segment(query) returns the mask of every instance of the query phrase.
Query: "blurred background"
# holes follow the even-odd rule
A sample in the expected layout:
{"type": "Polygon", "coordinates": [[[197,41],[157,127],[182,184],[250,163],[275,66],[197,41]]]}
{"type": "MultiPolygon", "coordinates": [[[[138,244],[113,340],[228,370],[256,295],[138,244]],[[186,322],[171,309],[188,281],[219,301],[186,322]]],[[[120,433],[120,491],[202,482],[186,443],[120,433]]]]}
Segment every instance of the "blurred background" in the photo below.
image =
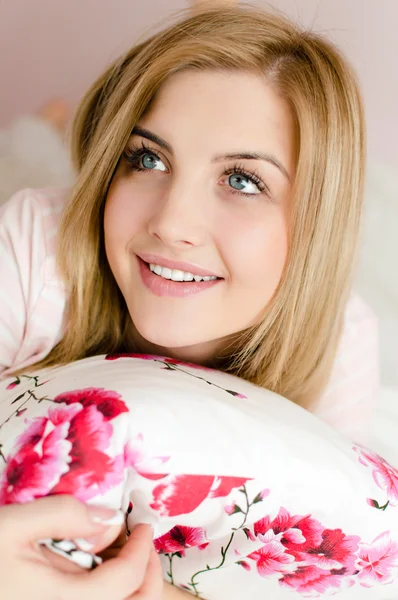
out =
{"type": "MultiPolygon", "coordinates": [[[[26,186],[67,185],[73,176],[64,143],[65,129],[76,105],[88,86],[114,58],[140,39],[164,27],[166,23],[176,18],[176,12],[189,6],[188,0],[72,0],[65,2],[58,0],[0,0],[0,202],[4,201],[16,190],[26,186]]],[[[396,396],[398,400],[398,156],[398,34],[398,0],[276,0],[272,2],[251,2],[258,6],[274,5],[307,28],[320,32],[336,43],[344,52],[356,70],[363,90],[368,128],[368,162],[366,192],[366,211],[362,249],[356,285],[358,290],[379,316],[381,341],[382,381],[390,390],[397,388],[396,396]]]]}

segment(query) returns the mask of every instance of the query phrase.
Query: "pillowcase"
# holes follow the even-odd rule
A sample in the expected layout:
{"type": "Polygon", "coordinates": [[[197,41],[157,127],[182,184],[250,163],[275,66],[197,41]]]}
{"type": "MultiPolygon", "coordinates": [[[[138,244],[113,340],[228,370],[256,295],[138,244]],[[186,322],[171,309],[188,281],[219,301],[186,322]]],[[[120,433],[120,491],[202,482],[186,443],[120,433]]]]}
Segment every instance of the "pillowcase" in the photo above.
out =
{"type": "Polygon", "coordinates": [[[123,509],[128,530],[141,521],[154,524],[155,546],[162,558],[165,580],[208,600],[232,600],[268,598],[278,600],[336,595],[343,600],[384,600],[398,598],[398,470],[370,450],[347,439],[313,415],[284,398],[231,375],[166,358],[140,355],[110,355],[89,358],[64,366],[20,376],[0,382],[0,504],[19,503],[52,494],[72,494],[83,501],[123,509]]]}

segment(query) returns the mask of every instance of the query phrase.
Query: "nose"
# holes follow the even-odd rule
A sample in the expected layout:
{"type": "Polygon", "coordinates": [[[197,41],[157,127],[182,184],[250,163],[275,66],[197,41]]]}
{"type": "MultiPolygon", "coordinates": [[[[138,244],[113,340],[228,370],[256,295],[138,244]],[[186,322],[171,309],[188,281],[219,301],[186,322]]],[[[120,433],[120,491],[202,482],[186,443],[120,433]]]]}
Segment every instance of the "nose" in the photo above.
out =
{"type": "Polygon", "coordinates": [[[198,194],[198,185],[194,185],[192,181],[188,183],[181,181],[172,184],[160,199],[150,220],[148,228],[150,235],[161,241],[169,247],[188,247],[205,245],[209,237],[208,216],[205,215],[206,207],[206,202],[203,196],[203,187],[200,196],[198,194]]]}

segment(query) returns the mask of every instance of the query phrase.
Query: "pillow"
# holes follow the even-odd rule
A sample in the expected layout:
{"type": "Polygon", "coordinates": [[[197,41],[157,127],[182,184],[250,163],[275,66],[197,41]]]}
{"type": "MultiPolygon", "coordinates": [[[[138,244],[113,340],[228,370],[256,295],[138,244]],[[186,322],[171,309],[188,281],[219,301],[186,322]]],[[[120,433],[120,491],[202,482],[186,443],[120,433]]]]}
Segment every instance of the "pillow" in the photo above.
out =
{"type": "Polygon", "coordinates": [[[354,443],[305,410],[286,399],[233,376],[166,358],[140,355],[119,355],[88,358],[68,365],[10,379],[0,382],[0,504],[24,502],[50,494],[72,494],[84,501],[124,510],[128,529],[142,521],[155,525],[155,545],[162,558],[165,579],[207,600],[240,600],[244,598],[280,600],[335,595],[342,599],[385,600],[398,597],[398,471],[372,451],[354,443]]]}

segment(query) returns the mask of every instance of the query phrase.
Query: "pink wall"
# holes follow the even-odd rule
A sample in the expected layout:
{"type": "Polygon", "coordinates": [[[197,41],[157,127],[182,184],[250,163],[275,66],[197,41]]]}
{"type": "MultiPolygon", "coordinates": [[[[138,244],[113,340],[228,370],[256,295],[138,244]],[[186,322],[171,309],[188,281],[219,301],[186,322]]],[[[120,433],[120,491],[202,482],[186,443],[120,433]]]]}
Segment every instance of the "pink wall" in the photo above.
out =
{"type": "MultiPolygon", "coordinates": [[[[65,97],[74,106],[85,89],[107,63],[132,44],[147,30],[158,23],[158,29],[173,11],[186,7],[188,3],[184,0],[70,0],[66,2],[59,0],[14,0],[0,3],[0,76],[1,86],[0,127],[20,113],[35,110],[53,96],[65,97]]],[[[274,4],[306,26],[312,25],[315,30],[327,33],[346,53],[357,69],[363,89],[368,122],[369,157],[389,163],[398,171],[398,71],[397,67],[398,49],[398,0],[274,0],[274,4]]],[[[259,0],[255,4],[262,5],[268,4],[259,0]]]]}

